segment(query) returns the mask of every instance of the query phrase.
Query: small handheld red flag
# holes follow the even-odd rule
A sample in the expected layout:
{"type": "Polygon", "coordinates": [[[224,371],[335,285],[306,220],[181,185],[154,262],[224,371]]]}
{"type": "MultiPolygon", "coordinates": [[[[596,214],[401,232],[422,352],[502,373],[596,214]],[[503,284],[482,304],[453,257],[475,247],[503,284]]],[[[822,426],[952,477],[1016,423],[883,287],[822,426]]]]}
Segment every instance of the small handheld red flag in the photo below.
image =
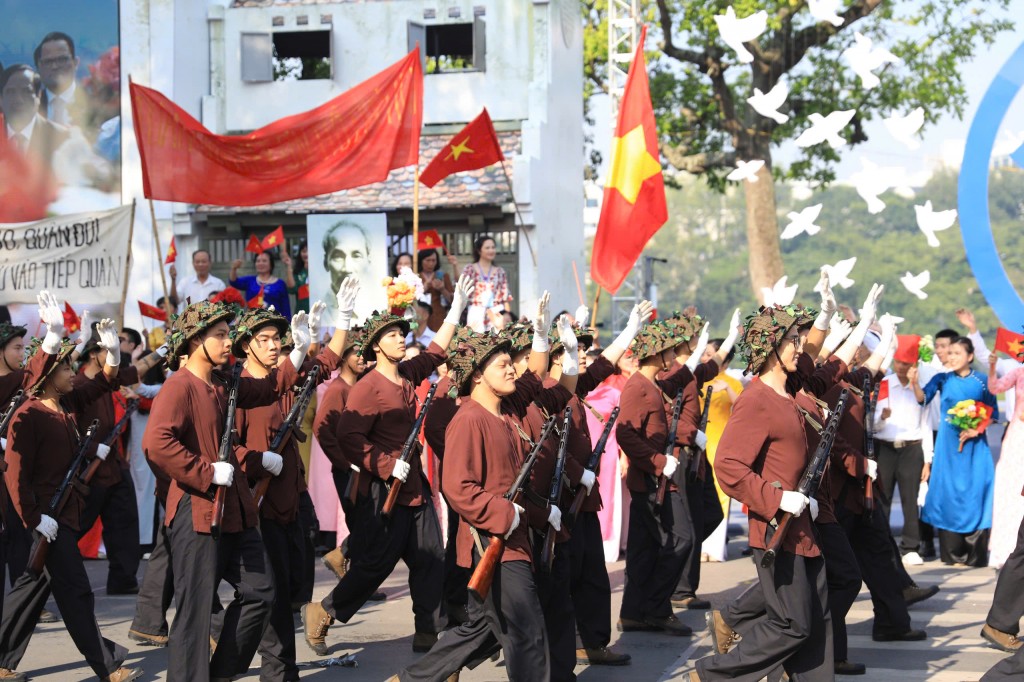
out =
{"type": "Polygon", "coordinates": [[[141,316],[157,320],[163,322],[167,321],[167,312],[161,308],[139,301],[138,304],[141,316]]]}
{"type": "Polygon", "coordinates": [[[482,168],[504,159],[492,122],[486,108],[477,117],[451,139],[447,145],[440,151],[420,175],[420,181],[428,187],[433,187],[446,177],[454,173],[482,168]]]}
{"type": "Polygon", "coordinates": [[[998,352],[1002,352],[1014,359],[1021,359],[1020,356],[1024,351],[1024,335],[1015,333],[1000,327],[997,331],[994,347],[994,351],[998,352]]]}
{"type": "Polygon", "coordinates": [[[79,317],[67,301],[65,303],[65,308],[63,314],[65,330],[69,334],[76,333],[81,330],[81,321],[79,317]]]}
{"type": "Polygon", "coordinates": [[[280,226],[264,238],[260,244],[263,251],[265,251],[283,245],[285,239],[283,230],[283,226],[280,226]]]}
{"type": "Polygon", "coordinates": [[[257,295],[247,301],[247,307],[251,309],[254,308],[259,308],[263,307],[264,301],[264,289],[262,286],[257,294],[257,295]]]}
{"type": "Polygon", "coordinates": [[[881,401],[887,399],[889,396],[889,379],[887,378],[881,381],[878,392],[877,401],[881,401]]]}
{"type": "Polygon", "coordinates": [[[164,263],[165,264],[170,264],[176,262],[177,252],[176,247],[175,240],[174,236],[172,236],[164,263]]]}
{"type": "Polygon", "coordinates": [[[246,252],[258,254],[262,253],[264,249],[262,248],[260,240],[254,234],[250,236],[245,248],[246,252]]]}
{"type": "Polygon", "coordinates": [[[309,299],[309,283],[300,286],[297,291],[297,299],[309,299]]]}
{"type": "Polygon", "coordinates": [[[437,230],[422,230],[418,235],[417,250],[432,249],[440,248],[447,253],[444,243],[437,230]]]}

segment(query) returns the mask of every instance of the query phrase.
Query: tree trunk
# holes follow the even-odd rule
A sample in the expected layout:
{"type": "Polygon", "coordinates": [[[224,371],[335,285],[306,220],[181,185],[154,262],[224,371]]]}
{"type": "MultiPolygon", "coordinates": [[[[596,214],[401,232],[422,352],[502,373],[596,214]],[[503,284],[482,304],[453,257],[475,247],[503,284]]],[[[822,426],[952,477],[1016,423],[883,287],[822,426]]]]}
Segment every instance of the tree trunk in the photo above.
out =
{"type": "Polygon", "coordinates": [[[762,287],[771,288],[785,274],[781,255],[773,177],[769,166],[770,161],[757,172],[757,181],[744,181],[747,233],[749,252],[749,271],[753,290],[756,298],[763,303],[762,287]]]}

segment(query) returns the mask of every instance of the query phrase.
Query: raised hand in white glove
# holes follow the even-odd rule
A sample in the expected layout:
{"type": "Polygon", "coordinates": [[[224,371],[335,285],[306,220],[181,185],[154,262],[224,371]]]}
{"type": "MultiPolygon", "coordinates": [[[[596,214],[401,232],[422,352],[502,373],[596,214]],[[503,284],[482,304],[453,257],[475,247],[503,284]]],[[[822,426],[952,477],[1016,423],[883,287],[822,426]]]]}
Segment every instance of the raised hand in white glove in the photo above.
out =
{"type": "Polygon", "coordinates": [[[79,334],[75,342],[76,346],[75,350],[80,356],[84,348],[90,339],[92,334],[92,320],[90,310],[84,310],[79,323],[80,327],[79,334]]]}
{"type": "Polygon", "coordinates": [[[836,300],[829,281],[828,268],[822,267],[819,281],[813,290],[820,291],[820,303],[821,309],[814,323],[814,327],[823,331],[830,329],[830,323],[838,307],[836,300]]]}
{"type": "Polygon", "coordinates": [[[894,359],[894,355],[898,347],[898,340],[895,334],[884,357],[880,368],[880,372],[887,373],[894,359]]]}
{"type": "Polygon", "coordinates": [[[229,462],[218,462],[212,463],[213,471],[212,481],[214,485],[223,486],[231,486],[233,482],[234,470],[234,466],[229,462]]]}
{"type": "Polygon", "coordinates": [[[730,320],[728,332],[721,345],[717,350],[716,354],[722,356],[727,356],[731,351],[737,339],[740,332],[740,310],[736,308],[730,320]]]}
{"type": "Polygon", "coordinates": [[[708,440],[706,434],[702,431],[698,430],[695,434],[694,440],[697,447],[702,450],[706,450],[708,440]]]}
{"type": "Polygon", "coordinates": [[[46,514],[41,515],[39,524],[34,529],[47,539],[50,543],[54,542],[57,536],[59,526],[56,520],[46,514]]]}
{"type": "Polygon", "coordinates": [[[576,310],[573,316],[577,325],[584,328],[586,327],[589,320],[589,309],[584,305],[580,305],[576,310]]]}
{"type": "Polygon", "coordinates": [[[313,338],[310,332],[307,313],[305,311],[301,311],[292,316],[290,328],[293,345],[293,349],[288,355],[294,368],[299,368],[304,361],[311,344],[313,338]]]}
{"type": "Polygon", "coordinates": [[[513,533],[520,524],[521,516],[526,510],[518,504],[512,503],[514,515],[511,525],[504,537],[507,540],[513,533]]]}
{"type": "Polygon", "coordinates": [[[3,437],[0,437],[0,450],[5,451],[6,451],[7,445],[7,439],[3,437]]]}
{"type": "Polygon", "coordinates": [[[322,318],[323,314],[326,309],[326,304],[322,301],[318,300],[312,304],[307,315],[308,325],[310,336],[313,341],[319,340],[322,329],[322,318]]]}
{"type": "Polygon", "coordinates": [[[698,338],[697,345],[690,356],[685,363],[692,373],[700,363],[700,360],[707,346],[709,340],[708,323],[705,323],[698,338]]]}
{"type": "Polygon", "coordinates": [[[877,314],[877,305],[884,290],[884,285],[876,283],[874,283],[869,292],[859,313],[861,321],[867,319],[868,326],[873,322],[877,314]]]}
{"type": "Polygon", "coordinates": [[[587,490],[588,494],[591,492],[596,480],[596,475],[593,471],[585,470],[581,476],[579,483],[587,490]]]}
{"type": "Polygon", "coordinates": [[[802,512],[806,509],[809,504],[809,498],[801,493],[794,491],[783,491],[779,508],[785,512],[789,513],[796,517],[800,516],[802,512]]]}
{"type": "Polygon", "coordinates": [[[811,515],[812,521],[816,520],[818,516],[819,512],[819,505],[818,501],[814,498],[810,498],[809,503],[809,507],[811,515]]]}
{"type": "Polygon", "coordinates": [[[120,364],[120,341],[115,323],[112,319],[101,319],[97,326],[97,331],[99,338],[98,346],[106,350],[107,354],[105,364],[112,367],[118,367],[120,364]]]}
{"type": "Polygon", "coordinates": [[[852,331],[853,327],[849,322],[839,317],[833,317],[830,323],[830,330],[823,343],[823,349],[828,355],[837,349],[852,331]]]}
{"type": "Polygon", "coordinates": [[[531,348],[533,352],[544,353],[548,352],[550,347],[548,336],[548,327],[550,296],[549,291],[544,291],[538,301],[537,313],[533,321],[533,339],[531,348]]]}
{"type": "Polygon", "coordinates": [[[111,448],[107,445],[102,443],[97,444],[96,457],[102,461],[105,461],[110,452],[111,448]]]}
{"type": "Polygon", "coordinates": [[[451,307],[444,320],[445,323],[449,323],[454,325],[458,325],[462,314],[469,302],[471,296],[475,288],[474,283],[464,272],[459,278],[454,288],[451,307]]]}
{"type": "Polygon", "coordinates": [[[873,481],[877,479],[878,464],[876,460],[868,459],[866,461],[867,476],[873,481]]]}
{"type": "Polygon", "coordinates": [[[412,466],[407,462],[397,459],[393,467],[392,476],[402,482],[406,482],[412,466]]]}
{"type": "Polygon", "coordinates": [[[574,376],[578,374],[579,370],[578,341],[574,330],[566,315],[561,315],[556,324],[559,338],[563,345],[565,352],[562,358],[562,373],[568,376],[574,376]]]}
{"type": "Polygon", "coordinates": [[[562,515],[559,507],[555,505],[551,505],[548,518],[548,523],[557,531],[561,531],[561,523],[562,515]]]}
{"type": "Polygon", "coordinates": [[[339,329],[347,331],[351,325],[351,321],[356,302],[360,289],[359,281],[357,277],[351,275],[345,278],[339,288],[337,294],[337,300],[338,310],[335,318],[336,322],[335,326],[339,329]]]}
{"type": "Polygon", "coordinates": [[[47,332],[41,345],[43,352],[53,355],[59,352],[65,330],[63,312],[56,298],[49,291],[43,290],[37,296],[40,320],[47,326],[47,332]]]}
{"type": "Polygon", "coordinates": [[[270,451],[264,451],[262,457],[262,467],[266,470],[273,476],[279,476],[283,469],[283,457],[277,453],[270,451]]]}
{"type": "Polygon", "coordinates": [[[888,352],[896,335],[896,327],[895,318],[886,312],[879,320],[879,324],[881,328],[880,342],[878,348],[883,355],[888,352]]]}
{"type": "Polygon", "coordinates": [[[154,351],[156,354],[162,358],[166,358],[169,352],[169,347],[167,343],[165,343],[160,346],[154,351]]]}
{"type": "Polygon", "coordinates": [[[647,300],[643,300],[634,306],[622,331],[611,344],[623,350],[628,349],[630,345],[639,332],[644,323],[649,319],[653,311],[653,304],[647,300]]]}
{"type": "Polygon", "coordinates": [[[679,459],[670,455],[666,460],[663,470],[663,475],[667,478],[671,478],[679,466],[679,459]]]}

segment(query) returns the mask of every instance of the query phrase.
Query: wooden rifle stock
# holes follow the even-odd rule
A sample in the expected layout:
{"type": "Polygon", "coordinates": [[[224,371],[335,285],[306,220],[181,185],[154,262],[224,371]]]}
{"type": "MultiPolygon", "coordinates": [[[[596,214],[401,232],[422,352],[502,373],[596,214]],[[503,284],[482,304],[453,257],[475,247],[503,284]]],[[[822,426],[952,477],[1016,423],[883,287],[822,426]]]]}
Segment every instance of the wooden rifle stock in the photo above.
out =
{"type": "MultiPolygon", "coordinates": [[[[681,387],[677,392],[673,404],[673,413],[668,432],[664,454],[666,458],[674,456],[676,441],[676,433],[680,416],[683,393],[683,389],[681,387]]],[[[658,485],[655,500],[655,507],[659,508],[663,505],[665,496],[667,491],[668,477],[663,474],[658,479],[658,485]]]]}
{"type": "MultiPolygon", "coordinates": [[[[412,459],[413,453],[417,451],[418,438],[427,412],[432,402],[437,386],[436,382],[431,384],[430,388],[424,400],[419,413],[406,440],[399,458],[402,461],[407,463],[412,459]]],[[[397,500],[403,483],[401,479],[393,478],[382,509],[382,514],[386,517],[390,515],[397,500]]]]}
{"type": "MultiPolygon", "coordinates": [[[[548,499],[550,505],[557,505],[561,492],[572,409],[571,406],[565,408],[563,425],[552,483],[548,499]]],[[[541,568],[550,572],[553,563],[555,546],[558,531],[549,524],[545,533],[540,560],[541,568]]]]}
{"type": "MultiPolygon", "coordinates": [[[[238,387],[243,366],[241,362],[236,362],[233,369],[229,393],[225,426],[225,430],[222,436],[218,454],[218,462],[230,462],[234,440],[238,387]]],[[[211,524],[211,536],[216,540],[220,535],[220,529],[223,519],[226,491],[227,486],[215,486],[215,491],[211,524]]]]}
{"type": "MultiPolygon", "coordinates": [[[[138,410],[139,402],[136,398],[127,402],[124,413],[121,418],[114,426],[102,443],[102,444],[112,448],[113,444],[122,434],[130,421],[131,415],[138,410]]],[[[83,483],[88,484],[105,460],[102,460],[98,457],[93,457],[81,477],[83,483]]]]}
{"type": "MultiPolygon", "coordinates": [[[[309,371],[296,399],[284,421],[269,446],[271,452],[281,454],[291,437],[305,443],[306,437],[299,428],[311,400],[312,394],[316,387],[320,369],[320,365],[314,365],[309,371]]],[[[261,506],[270,484],[272,477],[268,475],[257,482],[252,492],[257,509],[261,506]]]]}
{"type": "MultiPolygon", "coordinates": [[[[600,460],[606,447],[607,441],[620,410],[620,406],[615,406],[612,411],[606,423],[598,441],[585,468],[598,476],[600,468],[600,460]]],[[[589,496],[589,491],[582,486],[577,486],[572,502],[563,519],[571,529],[580,511],[583,503],[589,496]]]]}

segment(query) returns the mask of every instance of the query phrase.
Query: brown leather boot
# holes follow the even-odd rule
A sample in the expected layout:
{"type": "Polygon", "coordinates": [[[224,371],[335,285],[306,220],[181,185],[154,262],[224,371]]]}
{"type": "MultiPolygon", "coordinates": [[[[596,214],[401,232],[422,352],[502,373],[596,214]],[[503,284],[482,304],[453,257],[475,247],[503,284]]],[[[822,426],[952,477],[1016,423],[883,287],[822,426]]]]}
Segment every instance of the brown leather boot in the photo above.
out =
{"type": "Polygon", "coordinates": [[[128,638],[145,646],[165,647],[168,643],[168,635],[157,635],[143,632],[138,630],[130,629],[128,633],[128,638]]]}
{"type": "Polygon", "coordinates": [[[328,654],[325,638],[329,627],[333,622],[333,618],[327,613],[320,602],[313,601],[301,607],[301,618],[304,625],[304,638],[308,646],[319,656],[324,656],[328,654]]]}
{"type": "Polygon", "coordinates": [[[340,579],[344,576],[347,571],[347,561],[339,546],[322,557],[322,564],[340,579]]]}
{"type": "Polygon", "coordinates": [[[599,648],[585,648],[576,650],[576,658],[577,664],[588,665],[599,665],[618,666],[629,665],[631,660],[631,655],[619,653],[613,651],[607,647],[601,647],[599,648]]]}
{"type": "Polygon", "coordinates": [[[141,668],[131,668],[121,667],[114,672],[102,678],[102,682],[129,682],[130,680],[134,680],[141,676],[143,672],[141,668]]]}
{"type": "Polygon", "coordinates": [[[716,653],[725,654],[739,641],[740,637],[731,627],[726,624],[719,610],[710,610],[706,616],[706,620],[711,637],[714,649],[716,653]]]}
{"type": "Polygon", "coordinates": [[[1009,633],[1003,632],[992,627],[986,623],[981,632],[981,636],[997,649],[1010,653],[1014,653],[1021,648],[1022,642],[1016,635],[1009,633]]]}
{"type": "Polygon", "coordinates": [[[18,672],[6,668],[0,667],[0,680],[11,682],[24,682],[28,679],[26,673],[18,672]]]}

